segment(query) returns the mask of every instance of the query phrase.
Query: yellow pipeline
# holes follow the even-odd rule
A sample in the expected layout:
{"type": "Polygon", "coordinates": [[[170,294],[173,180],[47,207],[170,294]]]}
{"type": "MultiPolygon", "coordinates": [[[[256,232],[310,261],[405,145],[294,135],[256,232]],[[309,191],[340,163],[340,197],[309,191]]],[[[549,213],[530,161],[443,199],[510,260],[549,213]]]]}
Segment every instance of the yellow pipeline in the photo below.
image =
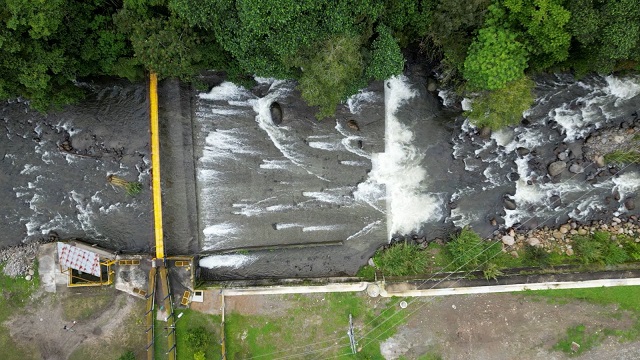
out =
{"type": "Polygon", "coordinates": [[[150,110],[151,132],[152,167],[152,185],[153,195],[154,217],[155,231],[156,253],[156,258],[160,259],[164,259],[164,248],[163,237],[162,216],[161,195],[160,174],[161,176],[160,167],[159,135],[158,114],[157,76],[155,73],[150,73],[150,110]]]}

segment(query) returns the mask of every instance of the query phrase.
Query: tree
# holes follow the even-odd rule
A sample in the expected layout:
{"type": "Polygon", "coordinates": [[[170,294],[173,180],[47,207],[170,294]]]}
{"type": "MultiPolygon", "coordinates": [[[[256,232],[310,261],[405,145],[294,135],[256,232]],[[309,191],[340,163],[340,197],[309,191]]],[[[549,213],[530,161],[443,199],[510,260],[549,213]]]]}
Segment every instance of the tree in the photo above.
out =
{"type": "Polygon", "coordinates": [[[527,64],[527,53],[523,44],[517,41],[517,35],[509,30],[495,26],[491,26],[479,30],[478,36],[470,46],[468,55],[464,63],[464,70],[463,74],[470,87],[474,89],[480,89],[493,90],[502,88],[509,82],[522,77],[527,64]]]}
{"type": "Polygon", "coordinates": [[[615,70],[617,66],[629,60],[640,63],[640,24],[637,20],[640,16],[640,8],[635,0],[576,0],[567,3],[568,9],[571,13],[571,19],[569,23],[569,30],[576,41],[576,45],[572,50],[571,57],[569,63],[580,74],[595,71],[601,73],[608,73],[615,70]]]}
{"type": "Polygon", "coordinates": [[[496,90],[483,92],[472,99],[472,110],[464,113],[476,127],[488,127],[494,130],[511,125],[516,125],[521,121],[523,112],[530,108],[533,103],[534,98],[532,90],[534,86],[533,81],[524,76],[506,84],[504,88],[496,90]]]}
{"type": "Polygon", "coordinates": [[[315,116],[320,119],[333,115],[337,104],[356,92],[359,87],[363,87],[363,65],[362,56],[359,51],[360,47],[359,39],[354,36],[337,36],[324,42],[320,50],[312,57],[299,65],[304,66],[299,82],[299,86],[302,96],[309,105],[318,106],[320,111],[315,116]]]}
{"type": "Polygon", "coordinates": [[[0,0],[3,10],[0,33],[0,97],[6,99],[20,96],[29,99],[32,107],[45,112],[51,105],[58,106],[79,100],[83,93],[74,83],[78,78],[91,75],[110,74],[119,60],[130,55],[124,39],[113,35],[113,24],[110,16],[116,11],[116,7],[108,2],[99,0],[80,2],[65,0],[43,1],[36,2],[24,0],[0,0]]]}
{"type": "Polygon", "coordinates": [[[377,28],[378,37],[372,42],[372,53],[371,60],[366,69],[367,77],[377,80],[384,80],[396,75],[401,74],[404,68],[404,58],[397,42],[387,27],[381,24],[377,28]]]}
{"type": "Polygon", "coordinates": [[[504,6],[507,10],[511,28],[515,31],[520,32],[519,40],[524,43],[531,57],[530,64],[534,64],[537,69],[546,69],[552,65],[567,60],[571,37],[566,27],[571,14],[562,6],[562,0],[504,0],[504,6]]]}

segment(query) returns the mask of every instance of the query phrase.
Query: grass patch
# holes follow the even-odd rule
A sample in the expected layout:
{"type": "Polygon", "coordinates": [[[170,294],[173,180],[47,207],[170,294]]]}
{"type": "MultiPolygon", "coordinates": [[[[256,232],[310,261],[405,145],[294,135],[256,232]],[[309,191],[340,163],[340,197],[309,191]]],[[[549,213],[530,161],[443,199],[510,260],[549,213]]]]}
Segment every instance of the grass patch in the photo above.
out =
{"type": "MultiPolygon", "coordinates": [[[[558,343],[555,348],[559,350],[574,354],[569,347],[567,352],[567,347],[574,341],[581,345],[580,350],[574,353],[577,355],[597,345],[608,336],[614,336],[623,341],[632,341],[640,339],[640,304],[637,300],[640,296],[640,286],[621,286],[616,287],[577,289],[547,290],[527,291],[525,294],[539,298],[546,298],[557,303],[563,304],[575,300],[579,300],[600,305],[608,305],[617,304],[620,310],[625,310],[633,313],[635,322],[631,328],[623,330],[615,329],[604,329],[599,334],[587,332],[583,327],[570,328],[567,332],[567,336],[558,343]],[[581,341],[574,340],[581,337],[581,341]]],[[[610,316],[617,318],[621,317],[620,313],[614,313],[610,316]]]]}
{"type": "Polygon", "coordinates": [[[379,269],[386,275],[391,276],[403,276],[420,274],[425,272],[428,262],[428,253],[421,250],[418,245],[401,242],[394,244],[385,250],[376,252],[374,256],[374,262],[379,269]]]}
{"type": "Polygon", "coordinates": [[[360,268],[356,274],[356,276],[369,281],[374,281],[375,279],[375,273],[376,271],[374,267],[368,265],[364,265],[364,266],[360,268]]]}
{"type": "Polygon", "coordinates": [[[23,307],[30,301],[30,297],[39,286],[39,277],[37,271],[37,264],[33,267],[36,272],[31,281],[24,280],[24,277],[14,278],[6,276],[2,271],[5,265],[0,265],[0,289],[2,290],[0,294],[0,349],[2,349],[2,359],[9,360],[22,360],[34,357],[31,350],[17,345],[11,338],[9,333],[9,329],[2,324],[14,314],[18,314],[23,311],[23,307]]]}
{"type": "Polygon", "coordinates": [[[200,351],[204,351],[206,359],[218,359],[221,355],[221,350],[220,341],[221,337],[220,330],[221,317],[215,315],[205,314],[193,311],[189,309],[185,309],[176,311],[176,317],[180,313],[184,314],[176,321],[176,340],[178,352],[178,358],[188,360],[194,359],[194,354],[200,351]],[[188,335],[197,328],[203,328],[206,332],[208,340],[202,348],[193,348],[189,342],[188,335]]]}
{"type": "Polygon", "coordinates": [[[130,182],[123,179],[114,175],[109,175],[106,180],[111,184],[119,187],[125,190],[127,194],[131,196],[135,196],[139,194],[142,190],[142,184],[138,182],[130,182]]]}
{"type": "Polygon", "coordinates": [[[577,356],[587,351],[600,344],[606,336],[604,333],[595,333],[587,332],[585,325],[578,325],[568,329],[566,337],[560,340],[554,347],[555,350],[562,351],[572,356],[577,356]],[[574,352],[573,344],[574,342],[579,345],[574,352]]]}
{"type": "Polygon", "coordinates": [[[331,293],[311,296],[295,295],[283,297],[283,301],[293,301],[296,305],[281,313],[270,316],[248,316],[232,313],[227,315],[225,329],[227,340],[227,355],[229,360],[252,358],[256,357],[265,359],[283,357],[295,354],[300,358],[329,358],[351,354],[349,340],[346,334],[349,321],[349,313],[353,315],[356,339],[362,350],[354,357],[358,359],[383,359],[379,349],[379,343],[394,334],[398,326],[404,323],[404,312],[397,312],[397,300],[392,300],[375,310],[367,304],[367,298],[358,294],[342,293],[331,293]],[[385,312],[390,307],[394,308],[385,312]]]}
{"type": "Polygon", "coordinates": [[[63,301],[63,319],[69,321],[78,321],[88,319],[94,316],[98,315],[111,305],[115,299],[117,294],[114,288],[101,288],[95,287],[97,288],[85,288],[76,290],[81,293],[71,299],[63,301]]]}
{"type": "Polygon", "coordinates": [[[619,150],[604,155],[604,159],[606,163],[615,164],[623,164],[636,163],[640,163],[640,152],[629,150],[625,151],[619,150]]]}

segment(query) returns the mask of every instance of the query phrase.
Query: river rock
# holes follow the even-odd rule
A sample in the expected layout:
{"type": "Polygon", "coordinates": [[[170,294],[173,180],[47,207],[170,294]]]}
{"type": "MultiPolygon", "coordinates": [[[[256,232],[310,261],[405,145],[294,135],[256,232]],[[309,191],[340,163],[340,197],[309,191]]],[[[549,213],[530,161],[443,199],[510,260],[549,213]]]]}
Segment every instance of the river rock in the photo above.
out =
{"type": "Polygon", "coordinates": [[[604,156],[600,155],[596,155],[594,158],[594,163],[595,161],[596,166],[600,168],[605,166],[605,163],[604,156]]]}
{"type": "Polygon", "coordinates": [[[626,209],[629,210],[634,210],[635,208],[635,203],[633,199],[627,199],[624,203],[626,209]]]}
{"type": "Polygon", "coordinates": [[[526,148],[522,147],[518,147],[516,150],[517,154],[520,156],[525,156],[529,154],[530,152],[530,150],[526,148]]]}
{"type": "Polygon", "coordinates": [[[552,208],[556,208],[561,205],[561,200],[560,196],[556,195],[552,195],[554,196],[551,196],[549,200],[550,200],[551,206],[552,208]]]}
{"type": "Polygon", "coordinates": [[[570,172],[576,174],[582,173],[584,172],[584,168],[580,165],[576,164],[574,164],[570,166],[569,169],[570,172]]]}
{"type": "Polygon", "coordinates": [[[430,78],[428,82],[427,89],[430,92],[435,92],[437,89],[437,84],[436,80],[430,78]]]}
{"type": "Polygon", "coordinates": [[[559,240],[563,239],[564,235],[559,231],[554,231],[552,235],[555,239],[559,240]]]}
{"type": "Polygon", "coordinates": [[[557,157],[560,161],[564,161],[568,159],[568,155],[565,150],[564,152],[559,153],[557,157]]]}
{"type": "Polygon", "coordinates": [[[512,236],[508,235],[503,235],[501,239],[502,243],[507,246],[511,246],[515,244],[515,240],[512,236]]]}
{"type": "Polygon", "coordinates": [[[572,248],[567,248],[566,251],[566,255],[571,256],[575,253],[574,252],[572,248]]]}
{"type": "Polygon", "coordinates": [[[622,222],[622,220],[621,219],[617,217],[613,217],[612,220],[614,223],[618,223],[618,224],[622,222]]]}
{"type": "Polygon", "coordinates": [[[515,210],[516,208],[517,207],[515,202],[509,199],[505,198],[504,201],[504,205],[505,209],[510,210],[515,210]]]}
{"type": "Polygon", "coordinates": [[[26,275],[25,278],[25,280],[30,281],[32,278],[32,276],[30,275],[26,275]]]}
{"type": "Polygon", "coordinates": [[[520,177],[520,175],[516,172],[511,172],[508,176],[509,180],[512,181],[517,181],[520,177]]]}
{"type": "Polygon", "coordinates": [[[277,102],[272,102],[270,106],[270,113],[272,122],[276,125],[280,125],[282,123],[283,119],[283,112],[281,107],[279,103],[277,102]]]}
{"type": "Polygon", "coordinates": [[[479,136],[484,139],[488,139],[491,135],[491,129],[488,127],[483,127],[480,131],[479,136]]]}
{"type": "Polygon", "coordinates": [[[551,163],[548,167],[548,172],[551,177],[554,177],[560,174],[565,170],[567,166],[566,162],[562,161],[558,161],[551,163]]]}
{"type": "Polygon", "coordinates": [[[535,237],[532,237],[527,239],[527,244],[531,246],[536,246],[536,247],[541,245],[541,240],[535,237]]]}
{"type": "Polygon", "coordinates": [[[578,235],[582,235],[583,236],[587,234],[589,232],[585,229],[583,228],[579,228],[581,229],[578,229],[578,235]]]}

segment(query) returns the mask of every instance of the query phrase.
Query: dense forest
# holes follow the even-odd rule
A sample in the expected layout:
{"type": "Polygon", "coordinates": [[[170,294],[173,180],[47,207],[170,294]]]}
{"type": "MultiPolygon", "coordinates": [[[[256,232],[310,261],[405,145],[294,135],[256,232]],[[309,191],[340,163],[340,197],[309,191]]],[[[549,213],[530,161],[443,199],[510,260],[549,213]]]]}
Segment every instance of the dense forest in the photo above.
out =
{"type": "Polygon", "coordinates": [[[107,76],[140,80],[146,71],[155,71],[162,77],[178,77],[188,82],[203,69],[223,70],[231,81],[247,83],[255,76],[296,79],[303,97],[309,104],[318,106],[318,118],[332,116],[337,104],[373,80],[381,80],[402,72],[404,67],[403,49],[412,48],[436,67],[442,81],[462,92],[475,94],[474,107],[478,123],[494,127],[520,120],[520,114],[532,101],[532,74],[548,71],[573,71],[578,77],[593,72],[602,73],[640,69],[640,7],[635,0],[262,0],[0,0],[3,26],[0,30],[0,99],[27,98],[32,107],[42,111],[79,100],[83,93],[77,82],[90,77],[107,76]]]}

